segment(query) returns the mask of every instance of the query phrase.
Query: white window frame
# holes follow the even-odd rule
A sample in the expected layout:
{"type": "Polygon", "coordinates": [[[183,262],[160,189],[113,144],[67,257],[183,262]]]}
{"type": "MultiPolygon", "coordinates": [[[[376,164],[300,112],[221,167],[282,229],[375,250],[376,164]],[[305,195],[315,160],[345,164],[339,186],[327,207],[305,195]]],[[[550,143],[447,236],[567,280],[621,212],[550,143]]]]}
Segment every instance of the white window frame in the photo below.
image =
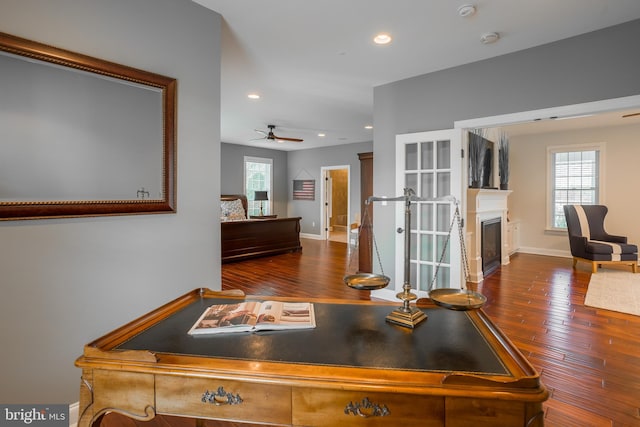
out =
{"type": "Polygon", "coordinates": [[[252,207],[254,202],[253,203],[254,194],[249,194],[250,192],[247,188],[247,163],[257,163],[268,164],[270,167],[268,181],[266,182],[267,188],[261,189],[268,192],[269,201],[263,203],[264,215],[269,215],[273,210],[273,201],[274,197],[272,189],[273,189],[273,159],[271,158],[254,157],[250,156],[244,156],[243,169],[243,186],[244,192],[247,198],[248,208],[247,217],[251,215],[259,215],[259,213],[251,212],[252,207]]]}
{"type": "Polygon", "coordinates": [[[554,156],[556,153],[589,151],[598,151],[598,174],[596,194],[596,199],[598,204],[605,204],[605,188],[604,184],[606,147],[606,142],[600,142],[598,143],[565,145],[559,146],[547,146],[547,189],[546,212],[546,227],[548,231],[562,232],[566,232],[567,228],[561,228],[554,225],[554,207],[555,173],[554,156]]]}

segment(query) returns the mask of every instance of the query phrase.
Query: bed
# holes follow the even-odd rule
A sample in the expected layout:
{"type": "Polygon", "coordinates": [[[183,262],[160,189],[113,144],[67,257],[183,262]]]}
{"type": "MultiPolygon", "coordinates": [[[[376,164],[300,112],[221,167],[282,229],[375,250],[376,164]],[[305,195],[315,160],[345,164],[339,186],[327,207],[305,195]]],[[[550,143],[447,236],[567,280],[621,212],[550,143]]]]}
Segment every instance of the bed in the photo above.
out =
{"type": "Polygon", "coordinates": [[[245,260],[245,259],[298,251],[302,250],[299,236],[300,232],[300,223],[301,217],[281,218],[253,218],[247,219],[246,215],[247,209],[247,199],[245,195],[221,195],[221,231],[222,263],[245,260]]]}

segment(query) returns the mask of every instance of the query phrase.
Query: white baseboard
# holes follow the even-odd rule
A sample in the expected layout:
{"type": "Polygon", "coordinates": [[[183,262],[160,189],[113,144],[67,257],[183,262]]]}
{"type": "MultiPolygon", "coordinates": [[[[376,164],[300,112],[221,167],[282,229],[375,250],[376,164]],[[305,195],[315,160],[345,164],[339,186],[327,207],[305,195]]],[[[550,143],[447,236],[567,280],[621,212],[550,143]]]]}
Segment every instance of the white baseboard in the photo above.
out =
{"type": "Polygon", "coordinates": [[[543,248],[527,247],[522,247],[517,250],[517,252],[522,253],[538,255],[559,257],[564,258],[572,258],[570,251],[562,250],[556,250],[543,248]]]}
{"type": "Polygon", "coordinates": [[[72,427],[77,427],[78,420],[79,416],[79,402],[76,402],[69,405],[69,426],[72,427]]]}
{"type": "Polygon", "coordinates": [[[320,235],[316,234],[300,233],[300,237],[303,238],[318,240],[323,240],[323,237],[320,235]]]}

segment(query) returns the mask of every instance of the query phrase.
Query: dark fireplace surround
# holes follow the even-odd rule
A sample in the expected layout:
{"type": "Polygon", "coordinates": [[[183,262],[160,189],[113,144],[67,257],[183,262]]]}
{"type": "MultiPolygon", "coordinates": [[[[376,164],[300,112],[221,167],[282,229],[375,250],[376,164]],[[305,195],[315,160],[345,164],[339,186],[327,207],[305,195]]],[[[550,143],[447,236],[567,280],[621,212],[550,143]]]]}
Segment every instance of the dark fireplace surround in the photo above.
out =
{"type": "Polygon", "coordinates": [[[486,276],[501,265],[501,248],[502,244],[501,233],[501,217],[489,219],[481,222],[481,243],[482,265],[483,276],[486,276]]]}

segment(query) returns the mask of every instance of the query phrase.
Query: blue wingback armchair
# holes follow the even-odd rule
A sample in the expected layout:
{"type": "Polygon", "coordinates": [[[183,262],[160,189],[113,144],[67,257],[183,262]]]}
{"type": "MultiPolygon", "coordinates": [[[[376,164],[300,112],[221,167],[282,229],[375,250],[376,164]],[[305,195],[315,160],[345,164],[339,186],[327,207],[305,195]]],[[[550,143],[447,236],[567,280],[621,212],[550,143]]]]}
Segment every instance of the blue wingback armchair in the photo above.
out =
{"type": "Polygon", "coordinates": [[[609,208],[602,205],[565,205],[564,210],[568,231],[570,247],[573,258],[573,266],[575,267],[578,261],[584,261],[592,264],[592,272],[596,273],[599,266],[607,264],[622,264],[630,266],[636,274],[638,261],[638,250],[637,245],[627,243],[627,237],[608,234],[604,228],[604,220],[609,208]]]}

